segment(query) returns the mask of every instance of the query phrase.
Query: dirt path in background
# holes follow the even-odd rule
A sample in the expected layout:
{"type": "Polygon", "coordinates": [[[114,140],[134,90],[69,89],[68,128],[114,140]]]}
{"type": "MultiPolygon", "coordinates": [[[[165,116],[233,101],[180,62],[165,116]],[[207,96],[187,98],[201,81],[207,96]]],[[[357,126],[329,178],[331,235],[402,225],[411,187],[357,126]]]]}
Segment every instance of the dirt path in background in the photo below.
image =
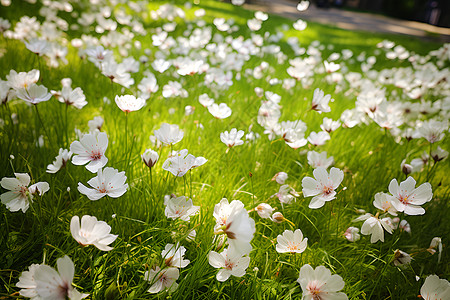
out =
{"type": "Polygon", "coordinates": [[[335,8],[321,9],[312,4],[309,7],[306,11],[299,12],[296,8],[298,2],[287,0],[251,0],[251,4],[245,4],[243,7],[254,10],[259,10],[283,16],[295,20],[300,18],[304,20],[333,25],[342,29],[357,30],[372,32],[388,33],[408,35],[418,37],[428,41],[445,42],[450,42],[450,28],[443,28],[423,23],[396,19],[374,14],[349,11],[335,8]]]}

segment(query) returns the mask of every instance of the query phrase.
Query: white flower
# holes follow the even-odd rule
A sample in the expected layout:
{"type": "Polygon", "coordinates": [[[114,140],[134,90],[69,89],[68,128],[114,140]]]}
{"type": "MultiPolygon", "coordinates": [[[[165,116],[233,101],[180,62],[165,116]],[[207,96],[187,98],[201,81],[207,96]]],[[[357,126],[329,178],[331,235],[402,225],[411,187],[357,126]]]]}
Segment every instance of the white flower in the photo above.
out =
{"type": "Polygon", "coordinates": [[[236,277],[240,277],[244,276],[248,267],[251,259],[247,256],[243,256],[243,254],[239,252],[234,251],[230,246],[228,249],[223,250],[220,254],[214,251],[210,252],[208,257],[209,261],[209,264],[215,268],[220,268],[220,269],[216,276],[217,280],[221,282],[225,281],[232,275],[236,277]]]}
{"type": "Polygon", "coordinates": [[[160,129],[154,131],[154,134],[158,140],[167,145],[172,145],[177,143],[182,140],[184,135],[183,131],[180,130],[178,125],[174,125],[166,123],[163,123],[160,129]]]}
{"type": "Polygon", "coordinates": [[[361,231],[362,235],[371,235],[371,243],[375,243],[379,240],[384,243],[384,230],[391,234],[394,228],[391,218],[387,217],[379,220],[378,215],[374,216],[368,213],[367,213],[354,220],[357,221],[361,221],[365,220],[362,226],[361,231]]]}
{"type": "Polygon", "coordinates": [[[260,203],[255,209],[255,210],[261,218],[270,218],[272,213],[273,213],[274,208],[272,208],[269,204],[265,203],[260,203]]]}
{"type": "Polygon", "coordinates": [[[163,164],[162,168],[165,170],[171,172],[175,176],[181,177],[185,175],[189,170],[202,165],[208,161],[203,157],[196,157],[191,154],[188,154],[188,149],[183,149],[178,152],[174,155],[168,158],[163,164]]]}
{"type": "Polygon", "coordinates": [[[26,88],[31,85],[35,83],[39,80],[40,75],[40,71],[35,69],[32,70],[28,72],[21,72],[17,73],[15,70],[11,70],[9,74],[10,75],[6,75],[6,78],[10,87],[15,90],[18,90],[22,88],[26,88]]]}
{"type": "Polygon", "coordinates": [[[174,220],[178,218],[184,221],[190,221],[190,217],[194,215],[199,211],[200,207],[198,206],[194,206],[192,199],[188,199],[187,200],[185,196],[181,196],[176,198],[169,198],[164,204],[166,205],[165,212],[165,216],[174,220]]]}
{"type": "Polygon", "coordinates": [[[191,262],[188,260],[183,257],[186,251],[185,247],[181,246],[180,247],[178,243],[176,245],[172,244],[167,244],[161,254],[164,260],[165,260],[165,264],[169,267],[184,268],[191,262]]]}
{"type": "Polygon", "coordinates": [[[72,285],[75,269],[73,262],[68,256],[65,256],[57,260],[57,265],[58,271],[47,265],[38,265],[34,264],[30,266],[28,271],[23,272],[16,286],[23,289],[19,292],[23,296],[38,300],[41,299],[64,300],[66,299],[75,300],[86,298],[89,294],[82,294],[74,288],[72,285]]]}
{"type": "Polygon", "coordinates": [[[173,292],[177,289],[178,285],[176,282],[179,276],[179,269],[172,267],[161,270],[161,268],[157,266],[154,270],[146,271],[144,275],[144,280],[149,281],[152,285],[147,292],[152,293],[157,293],[163,290],[167,289],[169,293],[173,292]]]}
{"type": "Polygon", "coordinates": [[[253,249],[250,243],[256,230],[255,225],[255,221],[249,217],[247,210],[245,210],[243,203],[238,200],[233,200],[229,205],[227,199],[222,199],[220,203],[215,206],[214,211],[214,216],[217,222],[215,229],[219,229],[227,235],[229,244],[236,251],[247,255],[253,249]]]}
{"type": "Polygon", "coordinates": [[[381,192],[380,192],[375,195],[375,200],[373,201],[373,205],[378,209],[382,210],[383,212],[387,212],[393,216],[397,216],[397,211],[393,205],[392,206],[392,201],[393,197],[385,193],[381,192]]]}
{"type": "Polygon", "coordinates": [[[330,201],[334,199],[336,194],[335,189],[339,186],[342,181],[344,177],[344,172],[337,168],[331,168],[329,175],[324,167],[319,167],[312,172],[315,178],[307,177],[303,178],[302,182],[303,192],[304,197],[314,196],[309,205],[309,208],[313,208],[313,209],[322,207],[326,201],[330,201]]]}
{"type": "Polygon", "coordinates": [[[234,146],[242,145],[245,142],[240,139],[244,136],[244,131],[240,130],[238,132],[236,128],[234,128],[229,131],[231,132],[226,131],[221,133],[220,136],[220,140],[230,148],[234,146]]]}
{"type": "Polygon", "coordinates": [[[333,156],[327,157],[327,153],[326,151],[319,153],[315,151],[308,151],[307,156],[308,164],[313,168],[323,167],[326,169],[329,167],[334,164],[334,160],[333,156]]]}
{"type": "Polygon", "coordinates": [[[39,182],[32,185],[28,187],[31,180],[30,176],[25,173],[15,173],[16,178],[11,178],[3,177],[0,183],[3,188],[9,190],[9,191],[0,195],[1,202],[6,205],[7,209],[13,212],[20,210],[25,213],[33,201],[33,194],[39,192],[40,196],[49,190],[49,184],[46,182],[39,182]]]}
{"type": "Polygon", "coordinates": [[[55,98],[57,98],[59,102],[74,106],[78,109],[82,109],[82,108],[89,103],[86,101],[86,97],[80,87],[73,89],[69,86],[63,86],[62,90],[60,95],[55,98]]]}
{"type": "Polygon", "coordinates": [[[439,237],[434,237],[431,242],[429,248],[426,250],[433,255],[436,251],[435,248],[437,248],[439,253],[438,256],[438,263],[440,263],[443,247],[442,243],[442,239],[439,237]]]}
{"type": "Polygon", "coordinates": [[[330,140],[330,136],[328,132],[322,131],[318,133],[314,132],[311,132],[309,137],[307,139],[312,145],[319,146],[324,145],[327,140],[330,140]]]}
{"type": "Polygon", "coordinates": [[[343,300],[348,299],[347,295],[339,291],[343,289],[345,284],[341,276],[337,275],[338,274],[331,275],[330,270],[323,266],[319,266],[314,270],[308,263],[307,265],[302,266],[297,281],[300,285],[302,290],[302,300],[343,300]]]}
{"type": "Polygon", "coordinates": [[[21,88],[16,90],[16,96],[21,99],[32,104],[37,104],[41,102],[47,101],[52,97],[51,93],[48,93],[48,89],[44,86],[40,85],[37,85],[33,83],[25,88],[21,88]]]}
{"type": "Polygon", "coordinates": [[[146,149],[144,153],[141,156],[142,159],[145,164],[150,168],[152,168],[156,163],[159,159],[159,156],[157,152],[151,149],[146,149]]]}
{"type": "Polygon", "coordinates": [[[76,165],[83,165],[87,163],[86,167],[90,172],[95,173],[100,169],[105,166],[108,161],[104,154],[108,146],[108,138],[106,133],[100,132],[96,137],[95,134],[86,134],[78,141],[72,142],[70,146],[70,150],[74,155],[72,159],[72,163],[76,165]]]}
{"type": "Polygon", "coordinates": [[[213,103],[208,106],[208,110],[215,118],[220,119],[224,119],[232,115],[232,110],[228,107],[226,103],[221,103],[219,104],[213,103]]]}
{"type": "Polygon", "coordinates": [[[445,135],[444,133],[448,128],[448,124],[447,122],[443,122],[437,121],[433,119],[430,119],[430,120],[423,123],[418,129],[420,136],[424,138],[430,142],[430,143],[434,143],[439,141],[442,140],[445,135]]]}
{"type": "Polygon", "coordinates": [[[303,234],[300,229],[296,229],[294,232],[290,230],[285,230],[282,235],[277,235],[277,240],[276,251],[279,253],[302,253],[306,249],[307,245],[307,238],[303,239],[303,234]]]}
{"type": "Polygon", "coordinates": [[[97,176],[91,179],[87,182],[93,189],[88,188],[81,183],[78,183],[78,191],[83,194],[84,194],[91,200],[97,200],[107,195],[113,198],[117,198],[121,196],[126,192],[128,188],[128,184],[125,182],[127,178],[124,171],[120,172],[117,170],[110,167],[106,167],[103,171],[100,168],[97,173],[97,176]]]}
{"type": "Polygon", "coordinates": [[[297,20],[297,21],[293,23],[294,30],[295,29],[299,31],[302,31],[306,29],[307,25],[307,24],[304,20],[300,19],[297,20]]]}
{"type": "Polygon", "coordinates": [[[349,227],[344,234],[344,236],[348,241],[353,242],[354,242],[360,239],[359,228],[353,227],[349,227]]]}
{"type": "Polygon", "coordinates": [[[403,265],[408,264],[411,262],[412,258],[409,254],[405,252],[398,249],[397,249],[394,254],[394,260],[393,262],[395,266],[399,266],[403,265]]]}
{"type": "Polygon", "coordinates": [[[48,164],[46,173],[55,173],[59,171],[61,169],[66,166],[67,161],[69,161],[73,153],[69,151],[69,150],[60,148],[59,153],[56,157],[52,164],[48,164]]]}
{"type": "Polygon", "coordinates": [[[115,100],[116,103],[119,108],[123,111],[127,113],[134,111],[140,110],[145,104],[145,100],[136,97],[132,95],[126,95],[120,96],[116,95],[115,100]]]}
{"type": "Polygon", "coordinates": [[[274,180],[279,184],[283,185],[287,179],[288,178],[288,174],[284,172],[279,172],[277,173],[276,173],[272,179],[272,181],[274,180]]]}
{"type": "Polygon", "coordinates": [[[447,158],[449,154],[448,151],[444,150],[439,146],[438,145],[437,149],[436,149],[431,152],[431,156],[435,162],[437,162],[443,160],[447,158]]]}
{"type": "Polygon", "coordinates": [[[431,201],[433,195],[432,192],[432,188],[430,183],[424,183],[417,188],[415,188],[416,182],[412,177],[408,177],[405,181],[401,182],[399,186],[396,179],[392,180],[389,185],[389,191],[393,196],[392,200],[392,204],[398,212],[403,212],[408,215],[423,215],[425,212],[425,210],[419,206],[425,203],[431,201]]]}
{"type": "Polygon", "coordinates": [[[320,113],[325,112],[330,112],[331,110],[328,104],[331,99],[331,95],[325,95],[323,91],[318,88],[317,87],[314,92],[311,109],[316,111],[320,113]]]}
{"type": "Polygon", "coordinates": [[[283,184],[285,185],[280,186],[278,193],[277,193],[273,196],[277,196],[277,197],[282,204],[290,204],[295,198],[299,196],[297,192],[291,187],[287,184],[283,184]]]}
{"type": "Polygon", "coordinates": [[[420,290],[421,297],[425,300],[441,300],[450,299],[450,283],[445,279],[441,279],[436,275],[429,275],[426,279],[420,290]]]}
{"type": "Polygon", "coordinates": [[[109,251],[114,248],[107,246],[115,241],[118,236],[116,235],[110,234],[111,228],[106,222],[102,221],[98,221],[95,216],[84,215],[81,220],[81,227],[80,225],[80,221],[78,216],[73,216],[71,220],[70,226],[70,230],[73,238],[80,244],[84,246],[89,245],[93,245],[99,249],[103,251],[109,251]]]}
{"type": "Polygon", "coordinates": [[[203,94],[199,96],[199,101],[202,106],[207,107],[211,106],[214,102],[214,99],[210,98],[207,94],[203,94]]]}
{"type": "Polygon", "coordinates": [[[338,121],[333,121],[332,119],[324,117],[323,122],[320,126],[321,129],[326,132],[330,133],[334,131],[340,127],[341,123],[338,121]]]}

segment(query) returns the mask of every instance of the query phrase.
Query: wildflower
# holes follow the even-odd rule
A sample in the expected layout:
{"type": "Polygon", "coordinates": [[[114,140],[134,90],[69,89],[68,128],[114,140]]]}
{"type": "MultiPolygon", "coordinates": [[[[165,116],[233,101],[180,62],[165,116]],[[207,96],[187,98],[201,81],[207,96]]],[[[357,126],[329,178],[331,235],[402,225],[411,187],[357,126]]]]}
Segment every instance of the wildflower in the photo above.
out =
{"type": "Polygon", "coordinates": [[[72,284],[75,269],[72,261],[67,255],[57,260],[57,265],[58,271],[47,265],[38,265],[34,264],[29,267],[29,271],[23,272],[16,286],[21,288],[20,293],[22,296],[29,297],[33,299],[47,299],[62,300],[66,299],[75,300],[86,298],[89,294],[82,294],[73,287],[72,284]]]}
{"type": "Polygon", "coordinates": [[[95,216],[84,215],[81,219],[81,227],[80,224],[80,220],[78,216],[73,216],[71,220],[70,226],[70,230],[73,238],[80,244],[84,246],[89,245],[93,245],[100,250],[105,251],[109,251],[114,249],[108,245],[115,241],[118,235],[110,234],[111,228],[106,222],[102,221],[98,221],[95,216]]]}
{"type": "Polygon", "coordinates": [[[449,154],[448,151],[444,150],[438,146],[437,149],[436,149],[431,152],[431,156],[435,162],[438,162],[447,158],[449,154]]]}
{"type": "Polygon", "coordinates": [[[72,163],[76,165],[83,165],[87,163],[86,167],[90,172],[95,173],[100,169],[105,166],[108,161],[104,154],[107,148],[108,144],[108,138],[106,133],[101,132],[97,135],[91,134],[86,134],[78,141],[72,142],[70,146],[70,150],[74,155],[72,159],[72,163]]]}
{"type": "Polygon", "coordinates": [[[308,151],[307,156],[308,163],[311,167],[315,169],[319,167],[323,167],[326,169],[332,165],[334,164],[334,160],[333,156],[327,157],[327,153],[326,151],[319,153],[315,151],[308,151]]]}
{"type": "Polygon", "coordinates": [[[281,212],[276,212],[272,215],[271,220],[276,223],[280,223],[284,221],[285,220],[286,220],[281,212]]]}
{"type": "Polygon", "coordinates": [[[426,250],[433,255],[436,251],[435,249],[437,248],[439,253],[438,256],[438,263],[440,262],[441,258],[442,250],[443,248],[442,243],[442,239],[439,237],[434,237],[431,242],[429,248],[426,250]]]}
{"type": "Polygon", "coordinates": [[[185,247],[181,246],[180,247],[178,243],[176,245],[172,244],[167,244],[161,254],[164,260],[165,260],[165,264],[169,267],[184,268],[191,262],[188,260],[183,257],[186,251],[185,247]]]}
{"type": "Polygon", "coordinates": [[[442,300],[450,298],[450,283],[445,279],[441,279],[436,275],[429,275],[426,279],[420,290],[421,297],[425,300],[442,300]]]}
{"type": "Polygon", "coordinates": [[[240,130],[238,132],[236,128],[234,128],[229,131],[231,132],[226,131],[221,133],[220,136],[221,141],[225,144],[230,148],[241,145],[245,142],[240,139],[244,136],[244,131],[240,130]]]}
{"type": "Polygon", "coordinates": [[[380,192],[375,195],[375,200],[373,201],[373,205],[377,208],[394,216],[397,216],[397,211],[393,205],[392,202],[392,196],[389,196],[391,195],[384,193],[380,192]]]}
{"type": "Polygon", "coordinates": [[[236,251],[231,247],[227,248],[220,253],[214,252],[216,251],[211,251],[208,256],[209,264],[215,268],[220,268],[220,269],[216,276],[217,280],[221,282],[225,281],[232,275],[236,277],[240,277],[244,276],[248,267],[250,262],[250,257],[246,256],[241,253],[236,251]]]}
{"type": "Polygon", "coordinates": [[[229,204],[227,199],[223,198],[220,203],[215,205],[214,212],[214,216],[216,219],[215,231],[219,233],[225,233],[228,238],[228,243],[238,252],[247,254],[253,249],[250,243],[256,230],[254,220],[250,218],[247,211],[246,211],[242,202],[238,200],[234,200],[229,204]]]}
{"type": "Polygon", "coordinates": [[[425,138],[427,140],[431,143],[434,143],[439,141],[443,139],[444,135],[444,131],[448,129],[448,125],[446,122],[442,122],[431,119],[431,120],[424,122],[421,127],[418,128],[419,133],[421,137],[425,138]]]}
{"type": "Polygon", "coordinates": [[[311,144],[315,146],[319,146],[324,145],[327,140],[330,140],[330,134],[329,136],[328,132],[322,131],[318,133],[314,132],[311,132],[309,137],[307,139],[311,144]]]}
{"type": "Polygon", "coordinates": [[[299,196],[297,192],[291,187],[289,185],[285,184],[285,185],[280,186],[278,193],[277,193],[273,196],[277,196],[277,197],[282,204],[290,204],[295,198],[299,196]]]}
{"type": "Polygon", "coordinates": [[[348,299],[347,295],[338,291],[342,290],[345,284],[341,276],[336,274],[332,275],[330,271],[323,266],[319,266],[314,270],[308,263],[307,265],[302,266],[297,281],[300,285],[302,290],[302,300],[321,300],[330,299],[341,300],[348,299]]]}
{"type": "Polygon", "coordinates": [[[198,206],[194,206],[192,199],[188,199],[187,200],[185,196],[181,196],[176,198],[172,197],[165,201],[166,208],[165,209],[165,213],[166,217],[174,220],[178,218],[184,221],[190,221],[190,217],[194,215],[199,211],[200,207],[198,206]]]}
{"type": "Polygon", "coordinates": [[[199,166],[203,164],[208,160],[202,157],[196,157],[191,154],[188,154],[188,149],[183,149],[178,152],[174,155],[168,158],[163,164],[162,168],[165,170],[171,172],[175,176],[181,177],[185,175],[189,170],[199,166]]]}
{"type": "Polygon", "coordinates": [[[360,239],[359,228],[354,227],[350,227],[345,231],[344,236],[348,241],[353,242],[357,241],[360,239]]]}
{"type": "Polygon", "coordinates": [[[303,235],[300,229],[296,229],[294,232],[290,230],[285,230],[282,235],[277,235],[277,240],[276,251],[279,253],[288,253],[286,252],[295,253],[302,253],[306,249],[307,245],[307,238],[303,239],[303,235]]]}
{"type": "Polygon", "coordinates": [[[325,95],[323,91],[318,88],[314,90],[314,94],[311,109],[316,111],[320,113],[325,112],[330,112],[331,110],[328,104],[328,103],[331,99],[331,95],[325,95]]]}
{"type": "Polygon", "coordinates": [[[82,109],[88,102],[86,101],[86,97],[80,87],[78,87],[74,89],[71,88],[71,79],[69,78],[65,78],[61,80],[63,87],[61,91],[59,92],[55,91],[51,91],[51,92],[55,98],[57,98],[59,102],[64,103],[67,105],[71,105],[77,108],[78,109],[82,109]]]}
{"type": "Polygon", "coordinates": [[[367,213],[354,220],[357,221],[365,221],[362,226],[361,233],[365,235],[371,235],[371,243],[375,243],[379,240],[384,243],[384,230],[385,230],[392,235],[393,227],[392,220],[389,218],[378,219],[378,213],[375,217],[369,213],[367,213]]]}
{"type": "Polygon", "coordinates": [[[409,254],[401,250],[396,249],[398,250],[395,251],[393,263],[395,266],[399,266],[403,265],[408,264],[411,262],[412,258],[409,254]]]}
{"type": "Polygon", "coordinates": [[[25,42],[25,45],[27,49],[36,54],[40,56],[44,55],[45,53],[49,51],[49,43],[45,40],[38,39],[36,38],[32,38],[29,42],[25,42]]]}
{"type": "Polygon", "coordinates": [[[213,103],[208,106],[207,105],[208,110],[215,118],[220,119],[224,119],[229,117],[230,115],[231,117],[232,112],[231,108],[228,107],[226,103],[221,103],[219,104],[213,103]]]}
{"type": "Polygon", "coordinates": [[[69,161],[73,153],[69,151],[69,150],[60,148],[59,153],[56,157],[52,164],[48,164],[46,173],[55,173],[59,171],[61,169],[66,166],[67,161],[69,161]]]}
{"type": "Polygon", "coordinates": [[[167,290],[170,293],[176,290],[179,285],[175,282],[179,277],[179,269],[172,267],[161,270],[161,268],[157,266],[154,270],[146,271],[144,275],[144,280],[149,281],[152,285],[147,292],[152,293],[157,293],[163,290],[167,290]]]}
{"type": "Polygon", "coordinates": [[[214,99],[210,98],[207,94],[203,94],[199,96],[199,101],[202,106],[207,107],[211,106],[214,102],[214,99]]]}
{"type": "Polygon", "coordinates": [[[166,123],[162,123],[160,129],[154,131],[154,133],[157,139],[163,143],[167,145],[172,145],[177,143],[183,139],[184,133],[179,129],[178,125],[174,125],[166,123]]]}
{"type": "Polygon", "coordinates": [[[31,85],[36,83],[39,79],[40,75],[40,71],[35,69],[32,70],[28,72],[21,72],[17,73],[15,70],[11,70],[8,76],[7,74],[6,77],[8,84],[12,89],[17,90],[26,88],[31,85]]]}
{"type": "Polygon", "coordinates": [[[16,178],[11,178],[3,177],[0,183],[3,188],[9,190],[9,191],[0,195],[1,202],[6,205],[7,209],[13,212],[20,210],[25,213],[33,201],[33,194],[37,193],[41,196],[49,190],[49,184],[46,182],[38,182],[28,187],[31,180],[30,176],[25,173],[14,173],[16,178]]]}
{"type": "Polygon", "coordinates": [[[320,126],[321,129],[326,132],[330,133],[334,131],[340,127],[341,123],[338,121],[333,121],[333,120],[328,118],[324,118],[323,121],[323,122],[320,126]]]}
{"type": "Polygon", "coordinates": [[[159,156],[157,152],[151,149],[146,149],[144,153],[141,156],[142,159],[145,164],[146,165],[150,168],[151,168],[156,164],[159,159],[159,156]]]}
{"type": "Polygon", "coordinates": [[[37,84],[33,83],[32,84],[24,88],[22,88],[15,90],[16,94],[17,97],[25,101],[35,105],[41,102],[47,101],[51,98],[52,94],[48,93],[48,89],[44,86],[40,85],[35,85],[37,84]]]}
{"type": "Polygon", "coordinates": [[[303,192],[304,197],[314,196],[308,207],[313,209],[322,207],[326,201],[330,201],[334,199],[336,194],[335,189],[339,186],[342,181],[344,177],[344,172],[337,168],[332,167],[329,174],[324,167],[319,167],[312,172],[315,178],[307,177],[303,178],[302,182],[303,192]]]}
{"type": "Polygon", "coordinates": [[[120,109],[126,113],[128,113],[132,111],[136,111],[141,109],[145,104],[145,100],[136,97],[132,95],[126,95],[120,96],[116,95],[115,100],[116,103],[120,109]]]}
{"type": "Polygon", "coordinates": [[[117,198],[121,196],[126,192],[128,188],[128,184],[125,182],[127,178],[124,171],[120,172],[117,170],[110,167],[106,167],[103,171],[100,168],[97,173],[97,176],[91,179],[87,182],[93,189],[88,188],[79,182],[78,185],[78,191],[83,194],[87,196],[91,200],[97,200],[107,195],[113,198],[117,198]]]}
{"type": "Polygon", "coordinates": [[[408,215],[423,215],[426,211],[419,205],[421,205],[432,200],[432,188],[430,183],[424,183],[417,188],[415,188],[416,181],[412,177],[408,177],[405,181],[401,182],[399,186],[396,179],[392,180],[389,185],[389,191],[393,196],[392,200],[392,204],[397,211],[402,212],[408,215]]]}
{"type": "Polygon", "coordinates": [[[274,209],[269,204],[265,203],[260,203],[255,209],[255,210],[261,218],[270,218],[271,215],[274,209]]]}
{"type": "Polygon", "coordinates": [[[274,180],[279,184],[283,185],[287,179],[288,178],[288,174],[284,172],[280,172],[276,173],[272,179],[273,182],[274,180]]]}

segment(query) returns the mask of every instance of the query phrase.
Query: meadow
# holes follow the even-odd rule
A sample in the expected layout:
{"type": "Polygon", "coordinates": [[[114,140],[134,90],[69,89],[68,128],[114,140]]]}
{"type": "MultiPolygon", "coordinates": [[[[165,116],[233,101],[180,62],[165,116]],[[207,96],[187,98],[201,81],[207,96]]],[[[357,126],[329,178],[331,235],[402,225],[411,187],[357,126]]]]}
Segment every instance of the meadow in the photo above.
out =
{"type": "Polygon", "coordinates": [[[448,238],[450,234],[449,124],[450,108],[450,45],[427,42],[408,37],[352,31],[250,11],[234,4],[211,0],[181,1],[63,0],[55,1],[2,0],[0,16],[0,184],[0,298],[63,299],[412,299],[450,299],[448,238]]]}

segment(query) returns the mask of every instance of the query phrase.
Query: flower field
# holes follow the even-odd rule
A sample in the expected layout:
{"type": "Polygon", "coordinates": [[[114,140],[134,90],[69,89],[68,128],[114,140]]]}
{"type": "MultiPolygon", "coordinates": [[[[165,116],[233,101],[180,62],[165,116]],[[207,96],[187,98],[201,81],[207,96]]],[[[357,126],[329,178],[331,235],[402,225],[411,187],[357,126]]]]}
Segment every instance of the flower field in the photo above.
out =
{"type": "MultiPolygon", "coordinates": [[[[230,3],[210,0],[180,1],[70,0],[1,0],[0,27],[0,180],[0,298],[63,299],[401,299],[450,299],[448,239],[450,235],[449,123],[450,111],[450,45],[419,41],[408,37],[347,31],[328,26],[287,19],[241,8],[237,0],[230,3]]],[[[301,1],[298,10],[308,9],[309,1],[301,1]]]]}

